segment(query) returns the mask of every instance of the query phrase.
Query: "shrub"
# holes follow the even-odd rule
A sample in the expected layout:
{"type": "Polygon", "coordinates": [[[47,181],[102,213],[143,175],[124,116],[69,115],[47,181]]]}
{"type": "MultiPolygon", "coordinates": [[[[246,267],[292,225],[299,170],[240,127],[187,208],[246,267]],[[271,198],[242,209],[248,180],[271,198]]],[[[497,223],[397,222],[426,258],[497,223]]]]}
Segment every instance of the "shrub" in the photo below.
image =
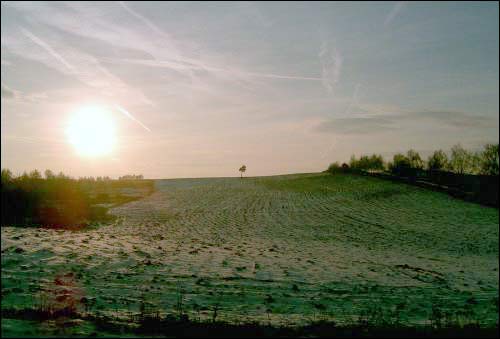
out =
{"type": "Polygon", "coordinates": [[[92,178],[82,178],[75,180],[61,173],[55,176],[51,170],[45,171],[45,180],[37,170],[31,171],[28,175],[25,171],[21,176],[14,177],[9,169],[2,169],[1,182],[1,226],[26,226],[35,225],[71,228],[84,226],[93,221],[110,221],[111,217],[107,213],[107,207],[92,205],[109,203],[120,204],[134,200],[139,197],[119,194],[121,188],[136,188],[147,191],[140,194],[152,193],[153,188],[153,182],[149,180],[110,180],[108,176],[96,181],[92,178]]]}
{"type": "MultiPolygon", "coordinates": [[[[119,180],[140,180],[144,179],[143,175],[141,174],[139,175],[126,175],[119,177],[119,180]]],[[[105,180],[109,180],[109,177],[104,177],[105,180]]]]}
{"type": "Polygon", "coordinates": [[[349,164],[350,168],[358,170],[384,170],[384,161],[381,155],[374,154],[370,156],[366,155],[362,155],[357,161],[356,156],[352,155],[349,164]]]}
{"type": "Polygon", "coordinates": [[[465,149],[459,144],[453,146],[451,150],[450,169],[455,172],[460,174],[471,173],[473,172],[474,162],[474,154],[471,152],[465,149]]]}
{"type": "Polygon", "coordinates": [[[437,150],[439,151],[434,151],[434,153],[430,156],[429,157],[427,163],[427,168],[430,170],[444,170],[448,168],[449,164],[448,158],[445,152],[441,150],[437,150]]]}
{"type": "Polygon", "coordinates": [[[333,173],[331,174],[340,172],[342,168],[340,164],[337,162],[333,162],[335,163],[330,164],[326,172],[333,173]]]}
{"type": "Polygon", "coordinates": [[[499,144],[485,144],[484,149],[480,155],[480,173],[487,175],[499,175],[499,144]]]}
{"type": "Polygon", "coordinates": [[[393,156],[393,160],[390,164],[389,166],[389,170],[393,173],[398,175],[411,168],[410,160],[404,155],[400,153],[398,153],[393,156]]]}
{"type": "Polygon", "coordinates": [[[409,163],[410,168],[423,169],[424,165],[423,161],[420,156],[418,152],[412,149],[410,149],[407,153],[406,157],[409,163]]]}

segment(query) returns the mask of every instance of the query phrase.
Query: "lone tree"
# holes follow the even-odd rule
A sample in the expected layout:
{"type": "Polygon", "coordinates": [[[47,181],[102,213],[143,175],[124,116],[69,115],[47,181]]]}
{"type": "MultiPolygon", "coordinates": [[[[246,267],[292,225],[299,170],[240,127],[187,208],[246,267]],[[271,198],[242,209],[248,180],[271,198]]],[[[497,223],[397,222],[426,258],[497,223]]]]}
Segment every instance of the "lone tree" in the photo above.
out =
{"type": "Polygon", "coordinates": [[[243,174],[246,170],[246,165],[242,165],[239,169],[239,170],[241,173],[241,179],[243,175],[243,174]]]}

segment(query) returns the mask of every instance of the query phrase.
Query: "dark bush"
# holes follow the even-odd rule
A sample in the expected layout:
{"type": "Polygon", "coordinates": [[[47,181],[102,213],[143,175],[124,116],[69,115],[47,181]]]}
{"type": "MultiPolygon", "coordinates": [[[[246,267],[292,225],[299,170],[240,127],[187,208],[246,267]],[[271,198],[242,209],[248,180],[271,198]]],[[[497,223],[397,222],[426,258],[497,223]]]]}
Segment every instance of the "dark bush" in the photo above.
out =
{"type": "Polygon", "coordinates": [[[363,155],[358,159],[353,155],[350,160],[349,167],[354,170],[363,170],[367,171],[371,170],[375,170],[375,171],[384,169],[384,161],[382,156],[374,154],[370,156],[366,155],[363,155]]]}
{"type": "Polygon", "coordinates": [[[26,226],[79,227],[92,222],[108,221],[112,219],[107,213],[107,208],[96,204],[122,204],[136,199],[140,196],[135,196],[120,194],[120,188],[133,188],[144,189],[143,196],[153,191],[153,181],[145,180],[112,180],[107,177],[96,180],[89,178],[72,179],[60,172],[56,177],[51,170],[45,171],[45,180],[37,170],[16,177],[7,169],[3,169],[1,177],[1,226],[26,226]]]}

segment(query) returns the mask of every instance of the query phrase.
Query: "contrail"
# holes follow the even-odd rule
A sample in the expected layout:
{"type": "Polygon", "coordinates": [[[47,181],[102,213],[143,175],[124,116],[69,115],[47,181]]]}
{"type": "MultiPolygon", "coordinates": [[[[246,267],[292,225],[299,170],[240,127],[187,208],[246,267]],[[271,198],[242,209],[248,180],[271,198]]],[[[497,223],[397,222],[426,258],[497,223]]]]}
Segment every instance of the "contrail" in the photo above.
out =
{"type": "Polygon", "coordinates": [[[153,67],[166,68],[181,72],[184,70],[202,70],[217,73],[217,72],[230,74],[234,76],[253,77],[296,80],[317,81],[323,81],[323,78],[317,77],[312,77],[289,75],[284,75],[269,73],[248,72],[244,71],[221,68],[195,64],[188,62],[181,62],[162,60],[127,59],[119,59],[105,58],[105,60],[109,62],[138,64],[153,67]]]}
{"type": "Polygon", "coordinates": [[[62,144],[66,144],[66,141],[65,141],[61,139],[52,138],[27,136],[22,136],[6,135],[2,135],[2,139],[3,138],[10,140],[14,140],[23,142],[34,143],[40,143],[40,141],[44,141],[57,143],[62,144]]]}
{"type": "Polygon", "coordinates": [[[49,54],[60,62],[65,66],[72,72],[74,72],[74,67],[67,62],[63,57],[42,40],[29,31],[24,28],[21,28],[23,34],[36,44],[46,50],[49,54]]]}
{"type": "Polygon", "coordinates": [[[250,76],[268,78],[280,79],[301,80],[321,81],[323,80],[322,78],[314,77],[295,76],[291,75],[281,75],[269,73],[264,73],[244,72],[239,72],[242,74],[250,76]]]}
{"type": "MultiPolygon", "coordinates": [[[[179,58],[179,54],[177,50],[173,44],[169,35],[162,30],[152,22],[150,20],[133,10],[122,1],[117,2],[131,15],[138,19],[153,31],[160,35],[162,38],[163,45],[169,50],[173,50],[174,54],[179,58]],[[171,43],[164,44],[169,41],[171,43]]],[[[191,69],[186,69],[192,82],[198,81],[191,69]]]]}
{"type": "Polygon", "coordinates": [[[350,114],[352,106],[356,103],[357,105],[358,99],[358,95],[359,89],[361,86],[361,84],[360,83],[356,84],[356,85],[350,102],[344,113],[344,115],[350,114]]]}
{"type": "Polygon", "coordinates": [[[134,117],[126,110],[120,106],[115,104],[114,107],[119,111],[129,118],[130,119],[136,122],[149,132],[151,132],[151,130],[140,121],[134,117]]]}
{"type": "Polygon", "coordinates": [[[168,35],[166,34],[161,30],[154,24],[149,20],[135,11],[133,10],[122,1],[117,2],[130,14],[138,19],[142,22],[152,30],[161,35],[165,37],[165,36],[168,37],[168,35]]]}
{"type": "Polygon", "coordinates": [[[323,152],[321,156],[321,159],[325,159],[330,152],[335,148],[336,144],[336,140],[334,138],[333,140],[330,147],[323,152]]]}
{"type": "Polygon", "coordinates": [[[333,93],[334,88],[340,79],[340,75],[342,67],[343,61],[342,55],[335,49],[329,49],[328,44],[325,40],[320,47],[320,51],[318,55],[322,66],[322,77],[323,85],[329,93],[333,93]]]}
{"type": "Polygon", "coordinates": [[[384,26],[386,26],[390,24],[395,18],[404,6],[405,5],[405,1],[400,1],[395,4],[390,12],[387,16],[384,22],[384,26]]]}

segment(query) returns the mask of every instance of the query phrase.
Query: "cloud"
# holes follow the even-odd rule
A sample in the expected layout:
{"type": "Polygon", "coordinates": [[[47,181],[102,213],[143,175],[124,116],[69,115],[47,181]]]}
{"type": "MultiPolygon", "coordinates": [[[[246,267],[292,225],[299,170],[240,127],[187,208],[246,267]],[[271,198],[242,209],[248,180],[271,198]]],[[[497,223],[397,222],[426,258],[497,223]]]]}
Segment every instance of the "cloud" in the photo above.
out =
{"type": "Polygon", "coordinates": [[[14,100],[28,102],[39,102],[47,98],[48,96],[46,92],[25,93],[14,89],[10,88],[3,83],[1,85],[1,98],[7,100],[14,100]]]}
{"type": "Polygon", "coordinates": [[[149,132],[151,132],[151,130],[145,125],[140,121],[137,119],[130,113],[119,105],[114,105],[115,108],[126,116],[133,121],[137,123],[142,127],[149,132]]]}
{"type": "Polygon", "coordinates": [[[12,99],[18,96],[18,92],[14,90],[11,89],[2,83],[1,86],[1,98],[4,99],[12,99]]]}
{"type": "Polygon", "coordinates": [[[170,37],[166,34],[153,23],[149,20],[137,12],[133,10],[122,1],[117,2],[130,14],[138,19],[153,31],[168,39],[170,37]]]}
{"type": "Polygon", "coordinates": [[[478,116],[474,116],[466,113],[454,111],[425,111],[423,112],[414,112],[402,116],[401,120],[411,121],[416,120],[422,120],[426,119],[435,123],[438,123],[443,126],[450,126],[458,128],[486,128],[490,126],[496,120],[492,117],[478,116]]]}
{"type": "Polygon", "coordinates": [[[44,41],[25,28],[21,28],[22,33],[32,41],[36,44],[43,48],[45,50],[53,57],[60,62],[72,73],[75,71],[75,68],[71,65],[58,53],[48,44],[44,41]]]}
{"type": "Polygon", "coordinates": [[[352,118],[339,118],[322,122],[317,127],[318,132],[333,132],[336,134],[343,134],[347,135],[358,134],[373,134],[395,129],[394,121],[384,117],[356,117],[352,118]]]}
{"type": "Polygon", "coordinates": [[[317,132],[324,132],[328,133],[332,132],[336,134],[349,135],[377,134],[396,130],[405,127],[413,129],[426,123],[436,127],[443,128],[466,129],[479,130],[487,128],[496,128],[498,121],[491,117],[483,116],[478,116],[456,111],[443,111],[435,110],[431,111],[412,112],[396,114],[385,114],[343,118],[337,118],[321,122],[316,127],[317,132]]]}
{"type": "Polygon", "coordinates": [[[389,13],[386,17],[384,22],[384,26],[387,26],[391,24],[391,23],[396,17],[406,4],[406,2],[404,1],[399,1],[395,3],[393,7],[389,13]]]}
{"type": "MultiPolygon", "coordinates": [[[[214,64],[213,60],[216,59],[226,60],[221,55],[214,55],[189,57],[190,50],[182,50],[182,44],[171,35],[167,33],[151,20],[132,8],[124,2],[119,2],[120,6],[129,14],[137,19],[138,23],[148,28],[149,32],[144,32],[140,29],[136,29],[133,33],[128,28],[116,26],[117,27],[109,27],[119,31],[123,31],[123,35],[135,43],[126,45],[128,46],[132,45],[148,54],[153,58],[148,60],[115,58],[113,62],[139,64],[152,67],[167,68],[176,71],[190,79],[194,85],[200,87],[200,79],[195,75],[194,71],[203,71],[223,78],[228,81],[253,83],[253,78],[265,78],[291,80],[322,81],[322,78],[297,75],[255,72],[247,71],[231,65],[225,62],[221,64],[214,64]],[[137,31],[141,36],[134,37],[137,31]]],[[[107,21],[105,25],[111,25],[107,21]]],[[[110,43],[116,43],[116,41],[110,41],[110,43]]]]}
{"type": "Polygon", "coordinates": [[[319,56],[322,67],[322,81],[325,88],[329,93],[333,93],[334,87],[339,82],[340,76],[343,60],[342,56],[337,50],[330,48],[328,42],[323,42],[320,49],[319,56]]]}
{"type": "Polygon", "coordinates": [[[344,114],[347,115],[350,113],[353,106],[358,106],[358,99],[359,91],[361,87],[361,85],[359,82],[355,87],[350,101],[349,104],[346,109],[344,114]]]}
{"type": "Polygon", "coordinates": [[[168,31],[158,22],[149,17],[144,8],[130,2],[106,3],[101,6],[94,6],[87,3],[65,3],[57,5],[50,3],[27,5],[14,2],[8,5],[28,19],[20,30],[9,26],[9,33],[2,36],[2,46],[11,53],[29,59],[37,61],[64,74],[70,75],[94,90],[97,94],[110,98],[110,102],[118,102],[129,105],[138,103],[154,106],[156,101],[163,102],[165,92],[178,91],[180,96],[192,103],[197,101],[196,94],[200,92],[214,96],[227,96],[229,89],[234,90],[244,89],[245,93],[266,88],[268,80],[321,82],[331,91],[338,80],[342,59],[338,53],[329,51],[321,56],[324,60],[322,77],[274,72],[257,72],[239,67],[237,59],[229,55],[223,55],[216,51],[201,47],[196,43],[186,39],[178,40],[175,35],[168,31]],[[134,74],[148,75],[151,83],[146,84],[134,74]],[[161,68],[166,70],[152,72],[144,67],[161,68]],[[155,100],[154,93],[163,93],[155,100]],[[28,39],[19,39],[18,33],[28,39]],[[127,65],[136,67],[121,67],[127,65]]]}
{"type": "Polygon", "coordinates": [[[315,81],[323,81],[323,78],[302,76],[298,75],[287,75],[270,73],[252,72],[226,67],[227,68],[209,66],[204,64],[200,64],[196,62],[192,62],[187,60],[183,62],[164,60],[135,59],[113,58],[103,58],[103,61],[119,64],[132,64],[146,66],[156,68],[167,68],[182,73],[187,70],[196,71],[204,71],[214,73],[224,74],[228,76],[249,81],[252,78],[264,78],[296,80],[315,81]]]}
{"type": "Polygon", "coordinates": [[[72,16],[65,16],[66,10],[62,10],[65,6],[57,7],[47,6],[40,8],[40,12],[46,14],[46,16],[34,11],[33,6],[23,6],[16,9],[27,11],[28,16],[34,16],[38,19],[30,23],[33,26],[28,29],[24,27],[10,27],[9,33],[2,37],[2,46],[11,53],[25,59],[37,61],[62,74],[71,76],[94,91],[94,95],[116,99],[125,98],[129,101],[133,100],[140,103],[154,106],[153,102],[140,89],[134,88],[121,78],[114,74],[102,64],[98,57],[93,52],[78,45],[79,35],[74,33],[65,19],[72,16]],[[20,40],[18,34],[26,38],[20,40]],[[32,33],[37,30],[37,34],[32,33]]]}

